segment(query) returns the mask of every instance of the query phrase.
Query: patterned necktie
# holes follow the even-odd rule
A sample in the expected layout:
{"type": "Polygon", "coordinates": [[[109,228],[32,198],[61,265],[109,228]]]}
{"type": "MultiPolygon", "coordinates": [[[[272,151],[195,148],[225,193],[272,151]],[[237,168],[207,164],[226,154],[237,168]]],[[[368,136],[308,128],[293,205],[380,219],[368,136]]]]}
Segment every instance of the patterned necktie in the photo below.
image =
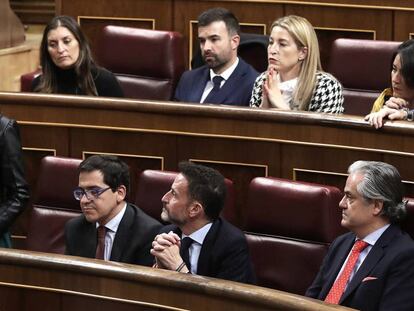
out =
{"type": "Polygon", "coordinates": [[[219,76],[214,76],[212,80],[214,85],[213,88],[208,95],[204,101],[204,103],[208,103],[208,101],[212,98],[220,91],[221,83],[224,79],[223,77],[219,76]]]}
{"type": "Polygon", "coordinates": [[[104,226],[99,226],[97,229],[97,245],[95,258],[104,260],[105,247],[105,243],[106,227],[104,226]]]}
{"type": "Polygon", "coordinates": [[[193,241],[190,237],[186,237],[181,240],[180,254],[189,271],[191,271],[191,264],[189,256],[189,248],[193,242],[193,241]]]}
{"type": "Polygon", "coordinates": [[[350,255],[346,263],[344,268],[339,276],[334,283],[325,299],[325,303],[326,302],[334,304],[338,304],[347,284],[351,274],[354,268],[360,254],[369,244],[361,240],[355,242],[350,255]]]}

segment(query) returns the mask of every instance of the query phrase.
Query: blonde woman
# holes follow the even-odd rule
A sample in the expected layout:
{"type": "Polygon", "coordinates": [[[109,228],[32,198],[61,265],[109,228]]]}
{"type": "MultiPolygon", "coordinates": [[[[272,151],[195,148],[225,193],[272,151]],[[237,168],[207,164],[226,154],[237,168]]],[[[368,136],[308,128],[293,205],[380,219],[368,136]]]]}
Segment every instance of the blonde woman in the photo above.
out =
{"type": "Polygon", "coordinates": [[[312,25],[303,17],[291,15],[276,20],[271,27],[268,50],[268,70],[260,75],[255,82],[250,103],[250,107],[275,108],[289,110],[300,110],[327,113],[343,113],[343,102],[342,85],[331,75],[322,71],[317,37],[312,25]]]}

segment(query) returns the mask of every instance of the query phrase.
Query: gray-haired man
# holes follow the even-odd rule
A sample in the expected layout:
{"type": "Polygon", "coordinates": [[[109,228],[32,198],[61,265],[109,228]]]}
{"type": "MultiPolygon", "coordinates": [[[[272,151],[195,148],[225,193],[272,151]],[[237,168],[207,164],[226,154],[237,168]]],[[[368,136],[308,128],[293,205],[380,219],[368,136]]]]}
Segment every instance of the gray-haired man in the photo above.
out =
{"type": "Polygon", "coordinates": [[[360,310],[414,310],[414,300],[412,296],[414,289],[414,241],[396,225],[405,216],[405,204],[403,200],[403,188],[400,176],[396,168],[386,163],[370,161],[357,161],[350,166],[348,170],[349,174],[344,191],[344,196],[339,205],[342,210],[342,226],[348,228],[351,232],[338,237],[332,244],[316,278],[306,293],[307,296],[350,307],[360,310]]]}

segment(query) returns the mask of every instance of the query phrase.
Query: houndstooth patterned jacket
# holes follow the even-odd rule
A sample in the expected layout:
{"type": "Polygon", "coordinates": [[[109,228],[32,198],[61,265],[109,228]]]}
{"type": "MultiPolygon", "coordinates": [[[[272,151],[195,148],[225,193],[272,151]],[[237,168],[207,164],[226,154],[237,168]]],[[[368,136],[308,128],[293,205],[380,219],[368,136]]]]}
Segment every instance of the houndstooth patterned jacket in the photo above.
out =
{"type": "MultiPolygon", "coordinates": [[[[309,111],[325,113],[343,113],[344,109],[343,105],[344,99],[342,92],[342,85],[331,75],[324,72],[317,72],[317,80],[315,89],[309,105],[309,111]]],[[[259,107],[262,100],[262,92],[263,84],[266,79],[266,72],[263,72],[255,81],[250,102],[250,107],[259,107]]],[[[295,106],[293,103],[289,103],[290,107],[295,106]]]]}

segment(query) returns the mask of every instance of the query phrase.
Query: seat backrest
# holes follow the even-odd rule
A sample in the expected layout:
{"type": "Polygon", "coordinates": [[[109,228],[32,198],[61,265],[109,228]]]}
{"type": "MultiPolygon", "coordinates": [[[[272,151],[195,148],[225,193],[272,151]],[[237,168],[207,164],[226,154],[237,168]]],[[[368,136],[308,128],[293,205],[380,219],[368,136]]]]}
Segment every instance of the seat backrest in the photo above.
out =
{"type": "Polygon", "coordinates": [[[268,66],[268,58],[267,51],[269,40],[269,35],[258,34],[242,33],[240,35],[240,43],[238,49],[238,55],[260,73],[266,71],[268,66]]]}
{"type": "Polygon", "coordinates": [[[345,105],[345,113],[355,113],[362,115],[369,111],[372,106],[373,102],[369,103],[365,102],[365,105],[359,111],[352,97],[356,97],[365,92],[378,94],[386,88],[390,86],[390,76],[393,56],[401,42],[373,40],[351,39],[339,38],[334,41],[332,46],[329,64],[327,70],[341,82],[344,88],[345,105]],[[348,105],[352,106],[348,110],[348,105]]]}
{"type": "Polygon", "coordinates": [[[33,207],[30,218],[28,230],[28,234],[26,242],[26,246],[28,250],[60,254],[64,254],[65,250],[65,245],[64,228],[67,221],[72,218],[79,216],[82,213],[63,209],[40,207],[33,207]]]}
{"type": "Polygon", "coordinates": [[[342,196],[341,191],[336,187],[304,182],[292,181],[280,178],[266,177],[256,177],[250,183],[248,195],[246,231],[257,233],[287,237],[325,243],[330,243],[339,235],[346,231],[340,226],[341,218],[341,212],[338,206],[342,196]]]}
{"type": "Polygon", "coordinates": [[[150,216],[160,221],[162,221],[160,217],[162,209],[162,204],[161,200],[165,193],[167,193],[171,188],[171,186],[178,173],[169,171],[151,170],[145,170],[140,174],[138,179],[137,186],[135,204],[150,216]]]}
{"type": "MultiPolygon", "coordinates": [[[[161,200],[165,193],[166,193],[170,190],[175,178],[178,174],[177,172],[154,170],[145,170],[140,175],[138,180],[135,204],[152,217],[162,222],[160,217],[162,209],[162,204],[161,200]]],[[[222,215],[230,222],[234,223],[236,219],[236,210],[234,200],[234,194],[233,183],[230,179],[225,179],[227,190],[226,200],[222,215]]]]}
{"type": "Polygon", "coordinates": [[[328,244],[305,241],[251,233],[246,233],[249,250],[257,280],[258,285],[288,292],[300,295],[304,295],[307,289],[311,284],[319,269],[323,259],[327,252],[328,248],[328,244]]]}
{"type": "Polygon", "coordinates": [[[40,207],[57,208],[75,211],[80,211],[80,205],[73,195],[73,190],[78,186],[78,167],[82,160],[78,159],[61,157],[46,156],[41,160],[40,170],[35,191],[33,197],[33,206],[40,207]]]}
{"type": "Polygon", "coordinates": [[[338,205],[342,196],[340,190],[335,187],[303,182],[296,182],[278,178],[266,177],[255,177],[250,184],[248,194],[246,231],[250,251],[257,278],[258,285],[303,295],[317,273],[322,260],[326,253],[329,244],[336,236],[345,231],[340,227],[341,213],[338,205]]]}
{"type": "Polygon", "coordinates": [[[41,70],[39,68],[38,70],[28,73],[21,75],[20,80],[21,86],[20,88],[21,92],[31,92],[32,90],[32,83],[35,78],[41,74],[41,70]]]}
{"type": "Polygon", "coordinates": [[[352,115],[365,116],[371,112],[373,104],[378,97],[382,92],[370,91],[364,91],[348,89],[343,89],[344,101],[344,113],[352,115]]]}
{"type": "Polygon", "coordinates": [[[126,97],[143,99],[164,100],[169,100],[173,98],[176,85],[185,68],[183,36],[180,33],[171,31],[161,31],[110,25],[105,27],[98,41],[98,47],[95,52],[95,56],[98,64],[113,72],[117,76],[126,97]]]}
{"type": "Polygon", "coordinates": [[[79,202],[73,197],[73,190],[78,184],[78,167],[81,161],[80,159],[47,156],[42,159],[37,183],[33,197],[32,209],[28,227],[26,246],[28,250],[56,253],[64,253],[64,225],[70,218],[78,216],[81,212],[79,202]]]}

